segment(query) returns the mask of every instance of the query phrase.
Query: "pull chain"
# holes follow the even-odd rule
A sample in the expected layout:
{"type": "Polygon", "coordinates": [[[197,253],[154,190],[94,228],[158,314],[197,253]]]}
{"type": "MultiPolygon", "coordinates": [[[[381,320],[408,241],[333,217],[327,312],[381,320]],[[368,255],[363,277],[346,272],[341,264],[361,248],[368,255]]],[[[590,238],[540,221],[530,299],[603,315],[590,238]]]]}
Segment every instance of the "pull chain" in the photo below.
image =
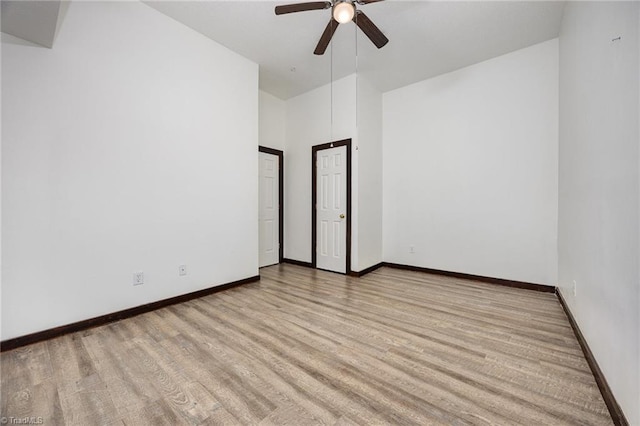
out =
{"type": "MultiPolygon", "coordinates": [[[[330,132],[331,130],[330,139],[332,142],[333,138],[333,37],[331,38],[330,67],[330,132]]],[[[332,26],[335,25],[332,20],[332,26]]]]}
{"type": "MultiPolygon", "coordinates": [[[[355,11],[355,25],[354,29],[355,57],[355,97],[356,95],[355,104],[356,112],[355,123],[356,131],[357,131],[359,119],[358,98],[358,39],[358,35],[357,26],[358,14],[356,9],[355,11]]],[[[359,143],[357,137],[355,146],[357,151],[359,143]]]]}

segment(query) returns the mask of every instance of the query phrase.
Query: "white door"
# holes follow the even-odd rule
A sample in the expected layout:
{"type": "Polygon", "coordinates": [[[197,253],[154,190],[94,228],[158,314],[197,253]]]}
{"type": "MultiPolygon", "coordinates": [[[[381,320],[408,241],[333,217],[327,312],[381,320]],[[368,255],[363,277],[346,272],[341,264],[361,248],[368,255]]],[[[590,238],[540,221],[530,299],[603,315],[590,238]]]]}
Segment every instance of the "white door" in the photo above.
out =
{"type": "Polygon", "coordinates": [[[259,263],[260,267],[279,263],[279,166],[279,156],[262,152],[259,152],[259,250],[259,263]]]}
{"type": "Polygon", "coordinates": [[[347,212],[346,203],[347,199],[346,188],[346,145],[317,151],[317,199],[317,219],[316,228],[317,232],[316,263],[317,268],[338,272],[346,273],[346,216],[347,212]]]}

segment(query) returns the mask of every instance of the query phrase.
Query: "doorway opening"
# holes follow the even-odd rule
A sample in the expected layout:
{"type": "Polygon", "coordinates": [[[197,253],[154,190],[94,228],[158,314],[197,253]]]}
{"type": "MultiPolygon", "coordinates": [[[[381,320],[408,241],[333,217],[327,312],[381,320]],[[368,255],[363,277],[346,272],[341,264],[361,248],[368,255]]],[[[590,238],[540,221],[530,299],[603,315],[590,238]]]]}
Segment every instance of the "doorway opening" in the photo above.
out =
{"type": "Polygon", "coordinates": [[[312,228],[311,240],[312,258],[312,267],[349,275],[351,271],[351,182],[352,178],[351,157],[351,138],[339,141],[312,146],[312,228]]]}
{"type": "Polygon", "coordinates": [[[259,267],[267,266],[283,262],[284,244],[283,236],[284,222],[283,218],[284,204],[284,172],[283,151],[266,147],[258,146],[259,156],[259,267]]]}

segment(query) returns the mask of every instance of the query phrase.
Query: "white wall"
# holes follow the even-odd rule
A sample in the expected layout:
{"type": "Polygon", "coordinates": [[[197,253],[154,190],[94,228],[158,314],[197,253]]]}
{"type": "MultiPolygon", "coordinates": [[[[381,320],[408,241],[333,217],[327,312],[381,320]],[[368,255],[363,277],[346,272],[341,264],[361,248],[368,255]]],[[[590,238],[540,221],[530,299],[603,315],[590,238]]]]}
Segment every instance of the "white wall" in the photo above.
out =
{"type": "Polygon", "coordinates": [[[257,172],[258,118],[258,66],[139,2],[72,2],[53,49],[33,47],[3,39],[2,50],[2,340],[251,276],[258,274],[257,172]],[[132,287],[132,272],[145,271],[145,285],[132,287]],[[188,276],[178,277],[178,264],[187,264],[188,276]]]}
{"type": "Polygon", "coordinates": [[[259,145],[284,151],[285,145],[286,113],[286,102],[264,91],[259,91],[259,145]]]}
{"type": "Polygon", "coordinates": [[[357,75],[357,124],[358,185],[358,255],[352,268],[357,272],[382,262],[382,137],[382,94],[368,82],[365,77],[357,75]]]}
{"type": "MultiPolygon", "coordinates": [[[[352,138],[352,186],[354,190],[352,194],[352,238],[357,234],[357,157],[355,149],[357,139],[355,103],[356,99],[356,89],[355,74],[333,82],[333,98],[331,96],[331,85],[326,85],[290,99],[286,101],[285,185],[285,258],[307,262],[311,262],[311,166],[312,146],[349,138],[352,138]],[[331,119],[333,99],[333,124],[331,119]]],[[[352,257],[356,258],[357,245],[354,240],[352,244],[352,257]]]]}
{"type": "Polygon", "coordinates": [[[560,38],[560,120],[558,245],[559,249],[559,287],[628,421],[633,425],[640,424],[640,328],[639,219],[639,110],[640,46],[638,30],[640,14],[638,2],[569,2],[565,9],[560,38]],[[572,295],[574,279],[576,283],[576,296],[572,295]],[[611,41],[620,36],[621,40],[611,41]]]}
{"type": "MultiPolygon", "coordinates": [[[[2,202],[2,174],[3,176],[2,167],[2,126],[3,119],[0,119],[0,310],[2,307],[2,291],[3,287],[2,278],[2,274],[1,272],[3,269],[2,261],[3,257],[2,247],[4,244],[2,243],[3,239],[2,226],[3,222],[2,213],[3,209],[2,202]]],[[[0,84],[0,117],[3,117],[2,108],[2,104],[1,100],[3,99],[2,92],[2,84],[0,84]]],[[[2,339],[2,315],[0,311],[0,342],[2,339]]],[[[2,56],[0,53],[0,79],[2,75],[2,56]]]]}
{"type": "Polygon", "coordinates": [[[557,173],[558,125],[558,41],[552,40],[383,94],[383,236],[385,261],[451,271],[551,285],[556,284],[557,173]],[[410,253],[409,246],[414,246],[415,253],[410,253]]]}

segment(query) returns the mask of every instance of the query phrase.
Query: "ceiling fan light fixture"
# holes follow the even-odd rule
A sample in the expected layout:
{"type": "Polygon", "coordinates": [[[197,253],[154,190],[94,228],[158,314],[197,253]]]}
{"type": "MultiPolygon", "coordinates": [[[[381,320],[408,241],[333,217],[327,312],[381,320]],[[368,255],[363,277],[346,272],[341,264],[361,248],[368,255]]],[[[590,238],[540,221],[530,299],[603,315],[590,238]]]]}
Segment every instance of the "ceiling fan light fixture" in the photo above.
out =
{"type": "Polygon", "coordinates": [[[352,3],[347,1],[343,1],[336,4],[333,8],[333,17],[338,23],[343,24],[348,22],[352,20],[355,13],[355,9],[352,3]]]}

